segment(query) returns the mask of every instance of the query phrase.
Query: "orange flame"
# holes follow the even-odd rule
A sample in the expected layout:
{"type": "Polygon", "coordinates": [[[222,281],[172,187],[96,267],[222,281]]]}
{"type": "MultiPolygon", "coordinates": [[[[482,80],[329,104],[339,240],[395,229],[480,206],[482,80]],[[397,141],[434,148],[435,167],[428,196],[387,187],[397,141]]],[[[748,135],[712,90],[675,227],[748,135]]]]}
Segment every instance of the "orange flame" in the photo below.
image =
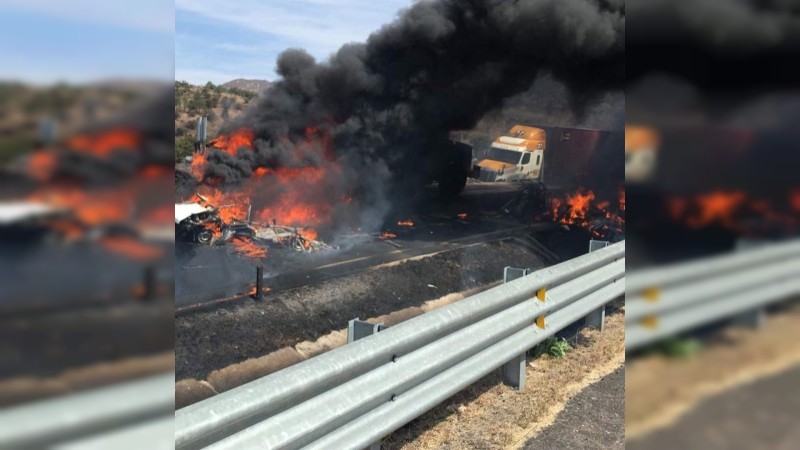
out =
{"type": "Polygon", "coordinates": [[[578,192],[567,196],[566,202],[569,208],[567,222],[564,223],[575,223],[580,220],[585,220],[591,203],[595,198],[595,194],[590,190],[585,194],[578,192]]]}
{"type": "Polygon", "coordinates": [[[199,203],[216,208],[219,216],[224,222],[229,223],[236,221],[244,221],[247,217],[249,206],[249,197],[243,193],[233,192],[228,192],[224,193],[218,190],[211,188],[202,188],[200,194],[203,198],[196,196],[196,199],[199,203]]]}
{"type": "Polygon", "coordinates": [[[244,147],[249,149],[253,149],[254,132],[247,128],[241,128],[230,134],[226,135],[220,135],[208,144],[212,146],[235,156],[240,148],[244,147]]]}
{"type": "Polygon", "coordinates": [[[75,188],[63,188],[56,190],[50,190],[33,194],[29,198],[68,208],[72,210],[77,218],[85,224],[90,226],[123,221],[131,217],[134,206],[134,199],[132,195],[126,195],[121,191],[102,191],[98,192],[86,191],[75,188]]]}
{"type": "Polygon", "coordinates": [[[106,237],[101,240],[102,245],[108,250],[125,256],[131,259],[142,261],[150,261],[158,258],[162,256],[162,249],[142,243],[132,238],[123,236],[116,236],[114,237],[106,237]]]}
{"type": "Polygon", "coordinates": [[[51,177],[56,167],[57,161],[57,157],[55,153],[47,151],[39,151],[41,152],[36,152],[30,155],[27,169],[29,174],[39,181],[46,181],[51,177]]]}
{"type": "Polygon", "coordinates": [[[412,227],[415,225],[413,221],[411,220],[407,220],[403,221],[397,221],[397,225],[400,226],[412,227]]]}
{"type": "Polygon", "coordinates": [[[625,195],[623,186],[618,193],[618,205],[613,205],[611,200],[604,200],[596,202],[596,195],[593,191],[580,188],[575,193],[567,194],[566,199],[558,198],[551,198],[550,213],[554,221],[569,225],[575,225],[591,230],[593,237],[603,237],[605,233],[614,230],[620,232],[624,230],[625,195]]]}
{"type": "Polygon", "coordinates": [[[90,134],[77,135],[67,141],[67,146],[74,151],[89,154],[98,157],[106,157],[114,151],[118,150],[135,151],[139,148],[141,139],[139,134],[135,130],[129,129],[114,129],[94,135],[90,134]]]}
{"type": "Polygon", "coordinates": [[[722,227],[744,235],[758,234],[762,230],[776,231],[780,229],[791,230],[799,225],[798,216],[793,212],[800,211],[800,193],[790,193],[784,210],[773,201],[761,198],[751,198],[744,191],[736,190],[731,191],[720,189],[691,197],[674,197],[667,200],[668,211],[671,219],[692,228],[701,228],[713,226],[722,227]]]}
{"type": "Polygon", "coordinates": [[[199,152],[195,152],[192,157],[191,168],[192,175],[199,180],[203,179],[205,169],[207,162],[205,154],[199,152]]]}
{"type": "Polygon", "coordinates": [[[716,223],[724,225],[731,225],[734,219],[734,215],[739,207],[746,200],[746,195],[740,191],[727,192],[723,191],[716,191],[711,193],[699,196],[696,200],[696,204],[698,208],[695,215],[689,217],[687,223],[693,227],[701,227],[716,223]]]}
{"type": "Polygon", "coordinates": [[[792,210],[796,212],[800,212],[800,189],[796,189],[790,193],[790,199],[789,203],[792,210]]]}
{"type": "Polygon", "coordinates": [[[318,236],[317,232],[311,229],[306,229],[302,230],[299,230],[298,233],[300,235],[307,240],[312,241],[317,240],[318,236]]]}
{"type": "Polygon", "coordinates": [[[257,245],[251,240],[247,238],[239,236],[237,236],[230,240],[234,247],[234,251],[246,257],[255,258],[263,258],[267,256],[267,249],[257,245]]]}

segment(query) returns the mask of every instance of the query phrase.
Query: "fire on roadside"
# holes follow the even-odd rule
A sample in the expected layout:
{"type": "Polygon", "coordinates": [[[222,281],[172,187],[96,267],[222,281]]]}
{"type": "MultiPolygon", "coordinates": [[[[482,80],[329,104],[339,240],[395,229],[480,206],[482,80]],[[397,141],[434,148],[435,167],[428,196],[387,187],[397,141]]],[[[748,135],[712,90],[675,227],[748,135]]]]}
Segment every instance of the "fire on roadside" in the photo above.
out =
{"type": "Polygon", "coordinates": [[[608,200],[599,200],[595,192],[590,189],[580,188],[562,197],[551,198],[549,214],[552,220],[565,225],[574,225],[589,230],[594,238],[605,238],[611,233],[624,233],[625,223],[624,213],[625,209],[625,195],[624,188],[620,188],[615,202],[608,200]]]}
{"type": "MultiPolygon", "coordinates": [[[[330,136],[321,128],[308,127],[300,138],[290,141],[287,137],[283,143],[294,150],[296,161],[290,161],[277,167],[256,166],[235,186],[222,186],[207,172],[210,162],[206,154],[195,154],[191,167],[192,175],[201,182],[194,196],[194,200],[204,205],[214,207],[223,223],[228,224],[238,222],[295,228],[299,243],[307,250],[311,249],[314,242],[319,238],[317,230],[330,222],[334,207],[330,200],[338,185],[340,168],[333,155],[330,136]]],[[[251,129],[241,128],[232,133],[220,135],[209,143],[209,151],[220,151],[233,155],[243,152],[254,151],[255,134],[251,129]]],[[[252,249],[255,243],[235,243],[240,254],[255,257],[266,256],[252,249]]],[[[344,205],[353,199],[351,193],[341,193],[341,201],[344,205]]],[[[214,228],[212,232],[218,237],[220,230],[214,228]]]]}
{"type": "Polygon", "coordinates": [[[711,227],[717,227],[748,236],[777,232],[796,232],[800,222],[800,190],[793,190],[788,193],[785,201],[765,199],[753,196],[742,190],[717,189],[712,191],[689,196],[674,196],[667,199],[666,207],[669,219],[693,229],[701,229],[711,227]]]}
{"type": "Polygon", "coordinates": [[[256,259],[265,258],[267,255],[267,250],[265,247],[257,245],[251,240],[245,237],[237,236],[231,239],[231,241],[235,252],[243,256],[256,259]]]}

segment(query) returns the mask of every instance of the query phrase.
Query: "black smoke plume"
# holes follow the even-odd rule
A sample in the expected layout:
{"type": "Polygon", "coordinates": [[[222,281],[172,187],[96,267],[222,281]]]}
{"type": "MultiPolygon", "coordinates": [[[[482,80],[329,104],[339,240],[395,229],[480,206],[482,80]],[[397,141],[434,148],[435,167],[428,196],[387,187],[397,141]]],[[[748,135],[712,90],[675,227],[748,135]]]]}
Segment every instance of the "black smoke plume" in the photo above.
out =
{"type": "Polygon", "coordinates": [[[345,45],[322,64],[298,48],[285,51],[278,59],[277,70],[281,77],[246,115],[227,127],[228,132],[245,126],[255,131],[255,149],[232,156],[219,152],[209,155],[206,175],[232,185],[248,177],[255,167],[290,167],[325,164],[304,151],[299,156],[295,146],[312,126],[330,135],[343,192],[355,193],[360,206],[383,211],[390,195],[395,203],[400,193],[412,193],[426,181],[425,164],[431,154],[440,150],[450,131],[470,129],[489,112],[501,106],[504,99],[529,89],[536,78],[547,75],[565,84],[578,116],[588,103],[610,90],[620,89],[624,81],[624,47],[625,9],[621,0],[440,0],[418,2],[400,14],[398,19],[372,34],[365,43],[345,45]]]}

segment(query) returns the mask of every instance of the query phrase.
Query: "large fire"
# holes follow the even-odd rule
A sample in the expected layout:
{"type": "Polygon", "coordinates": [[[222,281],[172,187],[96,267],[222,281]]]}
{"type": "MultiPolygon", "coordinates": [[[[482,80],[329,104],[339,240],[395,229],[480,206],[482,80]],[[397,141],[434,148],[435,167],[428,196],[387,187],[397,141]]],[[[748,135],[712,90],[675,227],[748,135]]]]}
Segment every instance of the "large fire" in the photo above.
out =
{"type": "Polygon", "coordinates": [[[37,189],[26,195],[25,200],[49,205],[61,213],[47,219],[46,226],[67,242],[85,239],[95,241],[106,250],[133,260],[148,262],[164,257],[162,248],[145,243],[137,234],[161,227],[169,227],[172,222],[172,206],[163,204],[163,193],[174,186],[174,173],[172,168],[150,163],[141,166],[135,171],[120,177],[110,184],[90,185],[83,183],[81,178],[55,176],[61,168],[62,156],[78,153],[95,160],[104,160],[112,157],[115,152],[142,152],[147,138],[136,129],[120,127],[107,130],[79,134],[51,147],[39,149],[31,154],[27,162],[27,172],[39,182],[37,189]]]}
{"type": "Polygon", "coordinates": [[[130,237],[118,236],[113,237],[106,237],[101,240],[103,246],[109,251],[120,254],[132,259],[142,261],[151,261],[160,258],[163,254],[162,249],[154,246],[143,243],[130,237]]]}
{"type": "MultiPolygon", "coordinates": [[[[205,205],[214,207],[223,223],[245,222],[255,225],[289,227],[295,228],[300,242],[307,251],[318,238],[318,229],[330,223],[335,201],[345,203],[353,196],[346,192],[338,193],[340,167],[334,157],[329,136],[322,128],[307,128],[300,139],[292,140],[285,138],[281,144],[293,150],[293,161],[283,161],[284,165],[276,166],[257,166],[235,187],[216,185],[215,180],[205,176],[209,165],[208,154],[195,153],[191,166],[192,175],[202,182],[195,195],[195,200],[205,205]]],[[[241,151],[253,151],[255,136],[252,130],[242,128],[230,134],[221,135],[210,142],[208,152],[219,151],[234,155],[241,151]]],[[[259,245],[239,239],[233,242],[237,252],[250,257],[262,257],[267,255],[256,250],[259,245]]],[[[219,229],[213,229],[214,236],[219,236],[219,229]]]]}
{"type": "Polygon", "coordinates": [[[242,237],[234,237],[231,241],[236,252],[244,256],[252,258],[263,258],[267,256],[267,249],[261,246],[255,244],[252,240],[242,237]]]}
{"type": "Polygon", "coordinates": [[[751,196],[742,190],[731,190],[719,189],[692,196],[676,196],[668,199],[667,210],[670,219],[675,222],[685,224],[688,228],[699,229],[713,227],[720,227],[745,235],[758,234],[762,231],[795,231],[800,224],[797,214],[800,209],[800,191],[789,192],[784,207],[778,202],[751,196]]]}
{"type": "Polygon", "coordinates": [[[553,220],[566,225],[575,225],[590,231],[593,237],[600,238],[605,237],[611,231],[620,233],[624,232],[625,220],[624,216],[625,208],[625,195],[624,188],[620,189],[615,203],[610,200],[598,200],[594,191],[588,189],[581,188],[568,194],[563,198],[555,197],[551,199],[549,214],[553,220]]]}
{"type": "Polygon", "coordinates": [[[28,173],[37,180],[43,182],[51,178],[57,166],[57,156],[54,152],[48,151],[39,151],[30,155],[28,162],[28,173]]]}
{"type": "Polygon", "coordinates": [[[236,155],[240,148],[253,149],[254,134],[252,130],[245,128],[241,128],[230,134],[219,136],[208,144],[231,155],[236,155]]]}
{"type": "Polygon", "coordinates": [[[96,134],[84,134],[75,136],[67,141],[67,147],[71,150],[78,152],[89,154],[95,157],[106,157],[113,152],[118,150],[129,151],[136,151],[140,148],[141,138],[140,134],[134,129],[114,129],[96,134]]]}

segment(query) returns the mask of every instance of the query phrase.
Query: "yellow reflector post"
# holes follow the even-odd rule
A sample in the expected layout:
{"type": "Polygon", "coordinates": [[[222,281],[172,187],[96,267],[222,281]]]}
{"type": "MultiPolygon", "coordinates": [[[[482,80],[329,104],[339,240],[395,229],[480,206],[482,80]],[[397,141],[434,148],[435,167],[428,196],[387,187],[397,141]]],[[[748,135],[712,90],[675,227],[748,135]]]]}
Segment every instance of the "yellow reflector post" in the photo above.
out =
{"type": "Polygon", "coordinates": [[[540,329],[544,329],[545,327],[545,320],[544,316],[538,316],[536,319],[535,323],[540,329]]]}
{"type": "Polygon", "coordinates": [[[647,328],[651,329],[655,329],[658,325],[658,320],[657,316],[653,315],[649,315],[642,318],[642,325],[647,328]]]}
{"type": "Polygon", "coordinates": [[[647,289],[643,292],[643,296],[647,301],[651,302],[655,302],[659,300],[660,296],[660,289],[656,287],[652,287],[647,289]]]}
{"type": "Polygon", "coordinates": [[[536,295],[537,299],[542,302],[546,301],[545,300],[546,292],[546,288],[543,287],[538,290],[537,289],[536,295]]]}

